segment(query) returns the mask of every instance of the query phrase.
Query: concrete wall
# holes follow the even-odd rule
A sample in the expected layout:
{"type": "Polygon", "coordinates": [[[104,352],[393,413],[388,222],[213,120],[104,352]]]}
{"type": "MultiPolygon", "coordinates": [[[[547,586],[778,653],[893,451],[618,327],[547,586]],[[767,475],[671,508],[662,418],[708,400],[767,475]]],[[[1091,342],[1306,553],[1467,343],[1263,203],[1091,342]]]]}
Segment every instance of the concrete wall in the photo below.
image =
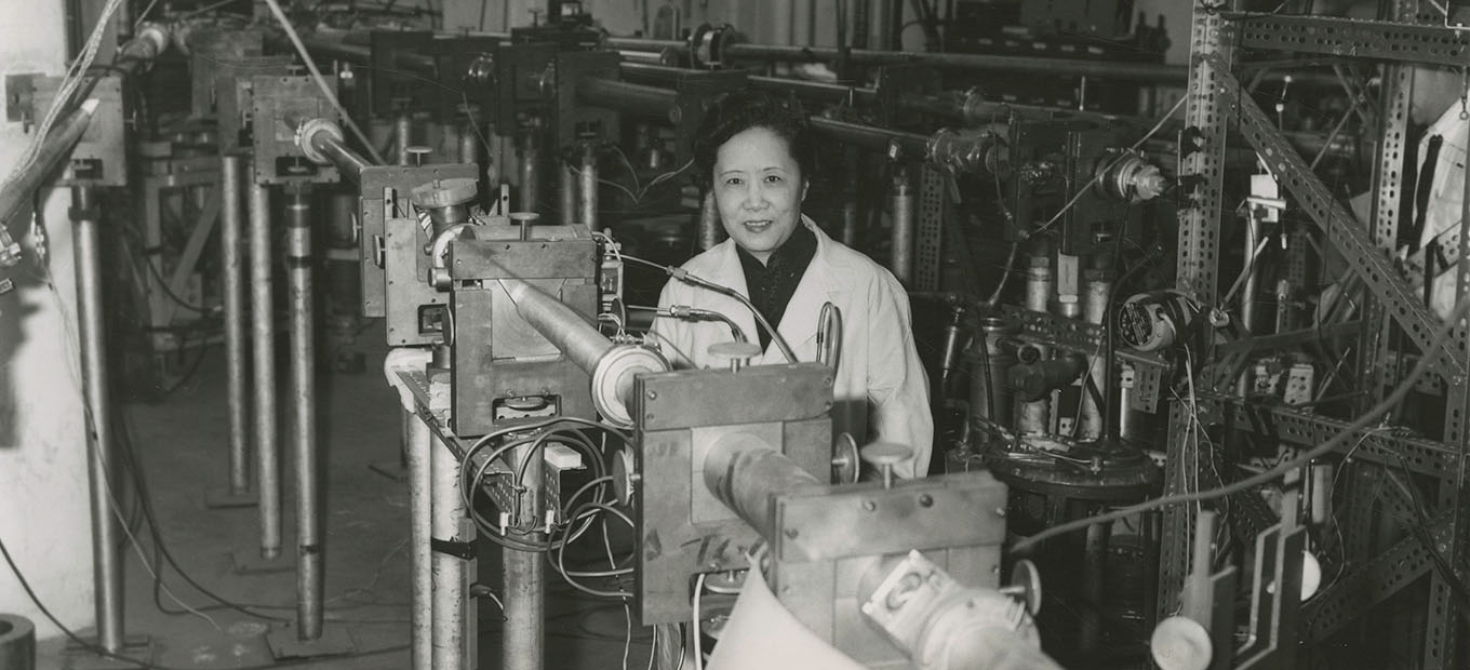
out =
{"type": "MultiPolygon", "coordinates": [[[[26,264],[9,272],[20,288],[0,298],[0,535],[47,607],[69,627],[84,628],[93,625],[91,563],[84,433],[75,332],[74,266],[72,262],[68,191],[45,193],[42,210],[51,256],[49,267],[56,284],[56,295],[34,278],[39,271],[30,253],[26,264]]],[[[0,68],[7,74],[21,72],[62,73],[65,54],[62,0],[0,1],[0,68]]],[[[11,572],[0,564],[0,610],[31,617],[43,638],[59,634],[32,606],[11,572]]],[[[0,172],[7,173],[30,139],[19,123],[7,123],[0,116],[0,172]]]]}

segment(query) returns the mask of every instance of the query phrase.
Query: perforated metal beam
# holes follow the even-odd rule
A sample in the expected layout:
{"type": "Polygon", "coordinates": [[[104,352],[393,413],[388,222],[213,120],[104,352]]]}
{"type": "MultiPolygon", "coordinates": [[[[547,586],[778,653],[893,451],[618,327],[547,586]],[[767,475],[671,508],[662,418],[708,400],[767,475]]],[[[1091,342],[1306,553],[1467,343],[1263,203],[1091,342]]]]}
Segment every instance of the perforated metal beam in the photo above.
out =
{"type": "Polygon", "coordinates": [[[1226,14],[1230,18],[1237,19],[1240,26],[1240,46],[1249,49],[1276,50],[1390,61],[1433,64],[1463,67],[1470,58],[1470,32],[1445,27],[1315,16],[1226,14]]]}
{"type": "MultiPolygon", "coordinates": [[[[1370,562],[1340,578],[1335,584],[1306,604],[1303,610],[1303,621],[1307,623],[1307,632],[1314,641],[1322,640],[1359,618],[1373,606],[1384,601],[1428,572],[1432,566],[1430,554],[1417,539],[1408,536],[1370,562]]],[[[1446,513],[1435,517],[1428,529],[1433,542],[1439,544],[1449,541],[1451,517],[1446,513]]]]}
{"type": "Polygon", "coordinates": [[[1433,363],[1460,376],[1466,375],[1467,344],[1463,329],[1438,344],[1432,342],[1440,320],[1426,307],[1391,263],[1388,255],[1381,250],[1325,185],[1314,175],[1305,162],[1285,140],[1257,104],[1242,93],[1239,83],[1229,74],[1223,73],[1219,75],[1220,95],[1239,109],[1241,132],[1273,173],[1289,191],[1299,205],[1337,248],[1376,298],[1387,307],[1388,312],[1416,345],[1440,358],[1433,363]]]}

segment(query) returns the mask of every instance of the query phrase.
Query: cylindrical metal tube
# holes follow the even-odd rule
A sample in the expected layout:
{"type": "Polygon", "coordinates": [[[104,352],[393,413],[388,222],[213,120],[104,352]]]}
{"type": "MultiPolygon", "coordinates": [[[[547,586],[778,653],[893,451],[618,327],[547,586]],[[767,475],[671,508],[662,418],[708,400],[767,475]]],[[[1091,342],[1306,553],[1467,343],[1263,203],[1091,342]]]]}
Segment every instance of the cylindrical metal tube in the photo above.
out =
{"type": "Polygon", "coordinates": [[[454,162],[458,160],[461,148],[460,128],[456,122],[449,121],[441,124],[441,135],[439,145],[442,151],[436,153],[435,162],[454,162]],[[442,159],[437,157],[442,155],[442,159]]]}
{"type": "MultiPolygon", "coordinates": [[[[432,666],[434,670],[467,670],[466,643],[469,599],[468,588],[470,561],[450,551],[434,551],[431,556],[432,586],[432,666]]],[[[459,488],[461,465],[453,452],[437,437],[431,436],[432,501],[431,542],[449,547],[467,547],[472,540],[464,522],[468,512],[459,488]]]]}
{"type": "Polygon", "coordinates": [[[523,281],[507,279],[500,281],[515,304],[518,312],[522,318],[568,357],[577,366],[590,374],[594,372],[603,356],[613,348],[613,343],[568,306],[535,287],[523,281]]]}
{"type": "Polygon", "coordinates": [[[297,636],[304,641],[316,640],[321,637],[323,618],[323,552],[320,524],[320,493],[318,487],[318,460],[315,445],[316,422],[314,372],[314,308],[311,236],[311,192],[307,186],[288,189],[286,202],[287,244],[285,259],[288,269],[291,363],[291,400],[294,409],[291,438],[294,461],[294,485],[296,516],[297,562],[297,636]]]}
{"type": "Polygon", "coordinates": [[[861,189],[860,160],[859,153],[856,147],[845,147],[844,152],[844,165],[843,169],[844,185],[844,198],[841,213],[840,241],[846,246],[853,247],[857,245],[861,226],[859,204],[861,189]]]}
{"type": "Polygon", "coordinates": [[[534,130],[526,130],[521,137],[520,168],[520,190],[519,211],[528,212],[540,211],[539,204],[540,193],[539,175],[540,153],[539,142],[534,130]]]}
{"type": "MultiPolygon", "coordinates": [[[[1089,270],[1084,273],[1084,292],[1082,309],[1084,321],[1101,325],[1105,320],[1109,297],[1112,290],[1112,280],[1104,271],[1089,270]]],[[[1081,401],[1080,426],[1079,437],[1083,440],[1094,440],[1102,436],[1103,426],[1103,409],[1088,389],[1084,388],[1081,401]]],[[[1106,378],[1107,365],[1104,356],[1096,355],[1089,358],[1089,375],[1092,383],[1101,395],[1106,396],[1113,381],[1106,378]]]]}
{"type": "Polygon", "coordinates": [[[577,176],[573,167],[565,162],[559,162],[560,166],[559,173],[560,180],[558,193],[560,198],[559,213],[563,226],[570,226],[576,223],[577,209],[577,176]]]}
{"type": "Polygon", "coordinates": [[[34,670],[36,666],[36,631],[33,623],[25,617],[11,614],[0,614],[0,668],[7,670],[34,670]]]}
{"type": "Polygon", "coordinates": [[[820,483],[817,479],[762,439],[746,433],[733,433],[718,440],[707,454],[702,469],[704,482],[710,492],[767,540],[771,539],[776,529],[772,525],[775,517],[769,510],[774,495],[801,486],[820,483]]]}
{"type": "Polygon", "coordinates": [[[98,205],[92,187],[74,187],[72,192],[74,246],[77,292],[78,335],[81,345],[81,366],[87,414],[92,543],[93,547],[94,600],[99,647],[110,653],[121,652],[124,646],[123,591],[118,522],[114,514],[116,484],[113,464],[111,410],[103,295],[98,205]]]}
{"type": "Polygon", "coordinates": [[[1106,568],[1111,528],[1110,524],[1095,524],[1087,528],[1082,571],[1082,594],[1084,603],[1078,634],[1077,646],[1081,653],[1096,653],[1101,645],[1102,631],[1102,614],[1106,589],[1106,568]]]}
{"type": "Polygon", "coordinates": [[[396,161],[399,166],[407,166],[411,164],[408,148],[412,145],[412,132],[413,128],[412,117],[407,114],[401,114],[395,119],[394,134],[394,146],[397,152],[396,161]]]}
{"type": "Polygon", "coordinates": [[[1014,415],[1014,397],[1008,375],[1011,368],[1018,361],[1008,340],[1017,332],[1015,326],[999,316],[984,316],[965,356],[970,366],[970,415],[976,419],[983,419],[971,433],[984,440],[999,438],[999,432],[988,428],[988,423],[1009,429],[1014,415]]]}
{"type": "Polygon", "coordinates": [[[281,553],[281,499],[275,361],[275,336],[272,281],[272,248],[270,191],[265,185],[252,183],[249,190],[248,208],[249,222],[254,394],[254,430],[258,503],[261,525],[261,556],[268,560],[276,559],[281,553]]]}
{"type": "MultiPolygon", "coordinates": [[[[1187,79],[1188,70],[1184,66],[1143,63],[1121,63],[1093,60],[950,53],[915,52],[851,49],[847,55],[849,62],[862,65],[913,64],[949,69],[1002,71],[1010,73],[1055,76],[1090,76],[1108,79],[1181,82],[1187,79]]],[[[784,60],[806,62],[813,60],[834,61],[841,55],[837,48],[800,45],[765,45],[736,43],[725,46],[722,55],[731,60],[784,60]]]]}
{"type": "Polygon", "coordinates": [[[1245,227],[1244,252],[1246,267],[1245,277],[1240,296],[1241,303],[1241,323],[1248,332],[1258,332],[1255,322],[1258,301],[1260,269],[1256,263],[1257,249],[1261,233],[1261,222],[1254,216],[1250,216],[1245,227]]]}
{"type": "MultiPolygon", "coordinates": [[[[503,568],[504,633],[500,667],[509,670],[540,670],[544,667],[545,631],[545,563],[540,553],[507,549],[502,550],[503,568]]],[[[520,479],[522,508],[516,523],[524,527],[540,525],[539,510],[543,505],[543,460],[541,454],[532,450],[533,445],[526,444],[512,449],[512,462],[525,464],[525,477],[520,479]]],[[[543,542],[544,535],[537,533],[526,539],[532,542],[543,542]]]]}
{"type": "Polygon", "coordinates": [[[412,578],[411,639],[412,670],[433,670],[433,575],[431,563],[433,473],[431,469],[431,452],[433,448],[429,426],[412,412],[404,410],[403,415],[409,485],[410,531],[410,557],[412,578]]]}
{"type": "Polygon", "coordinates": [[[337,167],[342,174],[355,183],[360,183],[362,171],[373,163],[354,152],[340,139],[328,133],[318,132],[311,137],[312,146],[337,167]]]}
{"type": "Polygon", "coordinates": [[[220,188],[221,206],[220,222],[221,265],[227,371],[227,393],[229,436],[229,493],[233,496],[245,496],[250,489],[250,472],[248,435],[249,409],[246,355],[246,321],[244,313],[244,271],[241,252],[243,203],[242,182],[242,160],[239,155],[225,154],[221,156],[220,188]]]}
{"type": "Polygon", "coordinates": [[[896,278],[906,286],[911,284],[913,277],[913,267],[915,232],[915,199],[908,170],[904,168],[897,171],[892,183],[891,200],[892,218],[891,241],[891,268],[896,278]]]}
{"type": "Polygon", "coordinates": [[[1038,312],[1047,312],[1053,290],[1053,273],[1050,256],[1046,254],[1035,254],[1030,256],[1024,305],[1026,309],[1038,312]]]}
{"type": "Polygon", "coordinates": [[[712,189],[706,192],[702,200],[699,220],[698,241],[701,250],[708,250],[721,242],[726,237],[713,191],[712,189]]]}
{"type": "Polygon", "coordinates": [[[1131,441],[1139,438],[1140,424],[1142,418],[1139,413],[1132,409],[1131,405],[1136,392],[1136,369],[1131,363],[1121,362],[1118,367],[1120,372],[1120,378],[1117,382],[1118,388],[1117,404],[1114,410],[1116,414],[1113,420],[1117,422],[1119,436],[1125,441],[1131,441]]]}
{"type": "Polygon", "coordinates": [[[474,164],[479,163],[480,149],[480,139],[479,130],[474,121],[467,121],[460,136],[460,143],[458,157],[459,163],[474,164]]]}
{"type": "Polygon", "coordinates": [[[590,230],[596,232],[601,230],[598,218],[599,203],[598,199],[599,177],[597,149],[593,143],[589,142],[584,144],[582,148],[579,178],[578,203],[580,210],[580,223],[584,224],[590,230]]]}
{"type": "Polygon", "coordinates": [[[600,107],[677,122],[678,108],[676,104],[677,93],[669,89],[589,76],[577,81],[577,93],[579,101],[590,106],[600,107]]]}
{"type": "Polygon", "coordinates": [[[834,120],[821,117],[813,117],[809,119],[811,129],[821,135],[862,148],[886,152],[891,145],[898,145],[900,155],[913,158],[921,158],[926,156],[929,140],[928,136],[901,131],[891,130],[834,120]]]}

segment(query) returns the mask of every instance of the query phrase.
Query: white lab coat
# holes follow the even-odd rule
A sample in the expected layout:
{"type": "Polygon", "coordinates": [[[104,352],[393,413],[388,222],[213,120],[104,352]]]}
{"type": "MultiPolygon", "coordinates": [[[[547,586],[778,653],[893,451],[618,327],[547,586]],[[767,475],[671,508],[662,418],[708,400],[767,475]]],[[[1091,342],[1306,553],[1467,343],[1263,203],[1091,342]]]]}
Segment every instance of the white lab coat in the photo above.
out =
{"type": "MultiPolygon", "coordinates": [[[[818,320],[823,303],[830,302],[840,309],[843,323],[840,358],[834,385],[833,434],[851,433],[859,445],[877,441],[902,443],[914,449],[915,457],[894,468],[899,477],[926,476],[933,447],[933,419],[929,406],[927,377],[916,350],[907,293],[893,275],[867,257],[831,239],[804,215],[802,221],[817,237],[817,250],[777,327],[801,362],[816,361],[818,320]]],[[[692,322],[660,317],[654,321],[653,332],[674,368],[706,368],[722,364],[708,354],[709,345],[732,340],[728,325],[720,322],[692,322]]],[[[735,299],[671,279],[660,295],[659,307],[681,305],[718,311],[732,318],[752,341],[757,341],[756,323],[749,310],[735,299]]],[[[733,288],[742,295],[750,296],[734,242],[728,240],[686,262],[682,268],[701,278],[733,288]]],[[[753,365],[786,363],[784,357],[773,340],[753,365]]]]}
{"type": "MultiPolygon", "coordinates": [[[[1470,121],[1460,118],[1464,107],[1459,103],[1454,103],[1425,132],[1419,146],[1420,161],[1425,157],[1429,140],[1437,135],[1443,138],[1433,176],[1424,217],[1425,223],[1420,240],[1420,249],[1424,248],[1437,237],[1459,229],[1465,185],[1465,164],[1467,137],[1470,133],[1470,121]]],[[[1452,266],[1436,275],[1431,291],[1430,306],[1443,319],[1453,311],[1456,300],[1456,267],[1452,266]]],[[[1413,198],[1415,194],[1405,193],[1404,197],[1413,198]]]]}

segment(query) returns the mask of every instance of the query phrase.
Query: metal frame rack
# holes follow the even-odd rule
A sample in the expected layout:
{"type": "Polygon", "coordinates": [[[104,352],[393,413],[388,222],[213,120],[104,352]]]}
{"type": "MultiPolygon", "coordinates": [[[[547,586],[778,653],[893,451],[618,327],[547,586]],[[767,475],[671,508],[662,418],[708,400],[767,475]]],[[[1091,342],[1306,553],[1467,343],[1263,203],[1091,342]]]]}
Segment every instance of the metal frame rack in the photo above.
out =
{"type": "MultiPolygon", "coordinates": [[[[1194,0],[1186,125],[1197,134],[1198,149],[1182,154],[1181,182],[1197,184],[1180,213],[1177,288],[1207,306],[1215,302],[1224,201],[1223,169],[1228,131],[1237,128],[1301,209],[1344,258],[1369,297],[1359,338],[1359,379],[1373,380],[1356,411],[1360,413],[1383,400],[1400,380],[1406,355],[1389,347],[1396,339],[1435,359],[1431,368],[1442,377],[1445,406],[1442,441],[1405,437],[1402,432],[1377,429],[1360,431],[1345,443],[1356,444],[1345,480],[1351,488],[1341,496],[1346,565],[1343,574],[1302,607],[1303,641],[1323,641],[1384,601],[1427,576],[1430,581],[1419,667],[1437,670],[1458,667],[1458,611],[1451,585],[1435,567],[1425,541],[1410,534],[1373,556],[1374,523],[1391,523],[1396,512],[1414,518],[1415,500],[1383,481],[1401,469],[1438,481],[1431,509],[1430,542],[1463,581],[1470,533],[1470,487],[1466,486],[1467,419],[1470,415],[1466,324],[1462,321],[1440,345],[1433,342],[1442,322],[1423,303],[1391,260],[1397,233],[1412,75],[1410,63],[1465,67],[1470,61],[1470,31],[1444,27],[1445,16],[1426,3],[1421,14],[1418,0],[1396,0],[1392,22],[1231,12],[1227,0],[1194,0]],[[1365,229],[1314,174],[1232,74],[1240,49],[1264,49],[1385,61],[1382,130],[1373,178],[1373,220],[1365,229]]],[[[1223,394],[1203,403],[1214,422],[1250,426],[1246,413],[1264,416],[1272,437],[1297,445],[1315,445],[1346,427],[1348,422],[1296,409],[1250,407],[1239,395],[1223,394]]],[[[1176,603],[1189,564],[1191,512],[1178,506],[1165,510],[1160,565],[1160,609],[1168,611],[1176,603]]],[[[1171,409],[1166,494],[1182,492],[1199,445],[1189,439],[1191,418],[1181,403],[1171,409]]],[[[1470,287],[1470,239],[1460,234],[1457,291],[1462,298],[1470,287]]],[[[1301,341],[1321,336],[1313,330],[1284,333],[1301,341]]],[[[1233,383],[1217,376],[1221,387],[1233,383]]]]}

